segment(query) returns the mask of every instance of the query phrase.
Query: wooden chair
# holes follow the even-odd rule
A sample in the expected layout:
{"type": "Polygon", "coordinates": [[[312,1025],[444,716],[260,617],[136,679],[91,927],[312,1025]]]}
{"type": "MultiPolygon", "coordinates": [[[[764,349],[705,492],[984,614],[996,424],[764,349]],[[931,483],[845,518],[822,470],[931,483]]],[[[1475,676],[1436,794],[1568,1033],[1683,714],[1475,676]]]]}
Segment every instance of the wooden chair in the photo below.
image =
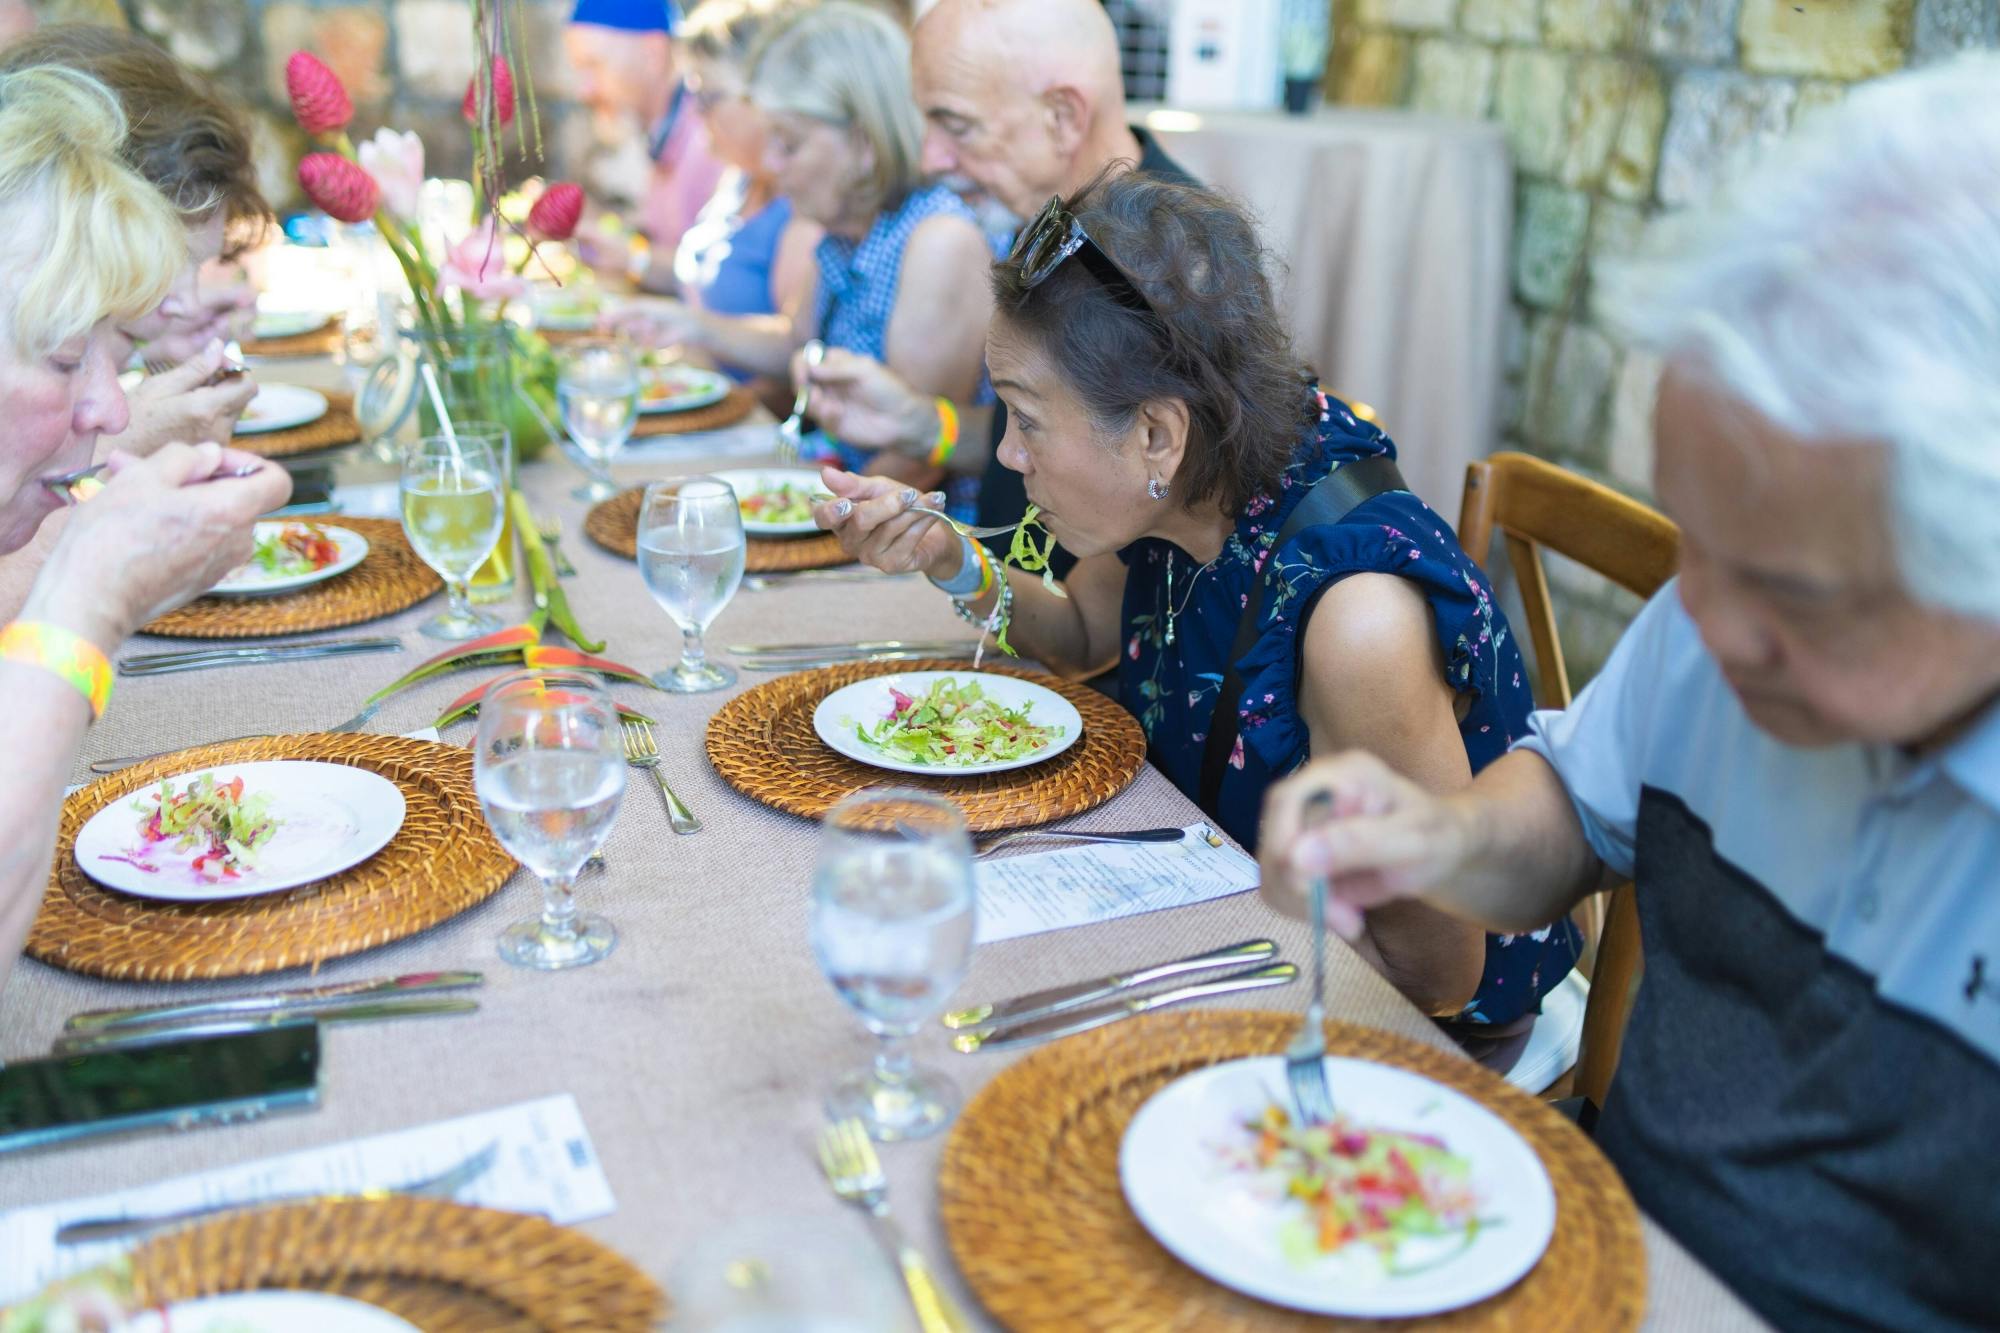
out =
{"type": "MultiPolygon", "coordinates": [[[[1535,656],[1534,693],[1541,707],[1567,708],[1572,697],[1541,552],[1549,549],[1580,563],[1637,596],[1650,597],[1676,572],[1678,529],[1663,515],[1606,487],[1530,455],[1504,451],[1468,465],[1458,531],[1463,548],[1484,566],[1496,531],[1504,538],[1535,656]]],[[[1573,1090],[1602,1107],[1616,1065],[1624,1029],[1642,969],[1638,920],[1630,884],[1609,892],[1609,907],[1599,911],[1604,895],[1595,895],[1579,911],[1586,939],[1586,959],[1592,983],[1573,1090]]]]}

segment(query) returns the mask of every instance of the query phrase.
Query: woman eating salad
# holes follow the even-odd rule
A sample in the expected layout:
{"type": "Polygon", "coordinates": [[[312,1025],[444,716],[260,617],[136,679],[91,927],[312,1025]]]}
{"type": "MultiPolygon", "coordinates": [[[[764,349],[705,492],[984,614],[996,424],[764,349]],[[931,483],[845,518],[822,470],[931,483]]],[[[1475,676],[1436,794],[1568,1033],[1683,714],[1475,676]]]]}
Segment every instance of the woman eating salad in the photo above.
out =
{"type": "MultiPolygon", "coordinates": [[[[1532,704],[1518,651],[1486,581],[1445,522],[1399,483],[1391,441],[1313,386],[1275,309],[1254,224],[1232,203],[1214,194],[1133,173],[1103,177],[1067,200],[1052,200],[992,272],[996,303],[986,350],[994,387],[1010,413],[1000,460],[1021,474],[1044,540],[1025,523],[1005,569],[946,524],[908,510],[935,501],[884,478],[826,472],[834,496],[814,512],[850,554],[885,571],[922,571],[974,622],[1019,653],[1079,679],[1116,665],[1122,700],[1145,728],[1153,762],[1231,835],[1254,849],[1265,792],[1312,755],[1367,748],[1435,792],[1461,788],[1523,731],[1532,704]],[[1079,558],[1059,584],[1043,570],[1049,538],[1079,558]]],[[[1523,1028],[1575,961],[1579,938],[1569,924],[1532,936],[1487,936],[1432,909],[1399,906],[1370,916],[1362,951],[1408,997],[1470,1038],[1523,1028]]]]}
{"type": "MultiPolygon", "coordinates": [[[[116,98],[98,81],[71,70],[39,67],[0,75],[0,420],[0,553],[19,552],[53,511],[87,494],[71,481],[90,462],[99,435],[124,430],[129,415],[116,378],[123,347],[115,325],[146,315],[168,294],[186,251],[185,229],[170,202],[118,158],[125,125],[116,98]]],[[[112,676],[107,654],[150,618],[198,594],[251,554],[253,519],[286,500],[290,485],[282,468],[212,444],[168,444],[144,459],[113,451],[103,484],[76,510],[38,570],[17,617],[0,629],[0,685],[15,720],[0,778],[0,981],[28,933],[47,881],[61,803],[84,732],[109,699],[112,676]]]]}

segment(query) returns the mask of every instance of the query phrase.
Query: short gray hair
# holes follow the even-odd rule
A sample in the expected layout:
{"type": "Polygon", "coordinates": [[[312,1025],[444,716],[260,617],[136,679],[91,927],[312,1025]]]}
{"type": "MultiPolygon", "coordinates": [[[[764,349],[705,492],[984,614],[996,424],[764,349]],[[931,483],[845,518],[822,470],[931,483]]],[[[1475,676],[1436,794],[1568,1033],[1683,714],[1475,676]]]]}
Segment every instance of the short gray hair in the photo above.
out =
{"type": "Polygon", "coordinates": [[[921,183],[922,122],[911,89],[909,37],[880,10],[845,0],[830,0],[795,11],[765,37],[752,55],[751,97],[763,110],[788,112],[854,130],[873,146],[876,168],[869,182],[883,211],[894,209],[921,183]]]}
{"type": "Polygon", "coordinates": [[[1787,431],[1804,437],[1876,439],[1891,448],[1891,524],[1902,577],[1920,601],[2000,622],[2000,56],[1980,54],[1866,85],[1767,155],[1707,209],[1663,222],[1645,256],[1605,267],[1598,276],[1597,307],[1607,324],[1629,343],[1667,355],[1689,355],[1729,393],[1787,431]]]}

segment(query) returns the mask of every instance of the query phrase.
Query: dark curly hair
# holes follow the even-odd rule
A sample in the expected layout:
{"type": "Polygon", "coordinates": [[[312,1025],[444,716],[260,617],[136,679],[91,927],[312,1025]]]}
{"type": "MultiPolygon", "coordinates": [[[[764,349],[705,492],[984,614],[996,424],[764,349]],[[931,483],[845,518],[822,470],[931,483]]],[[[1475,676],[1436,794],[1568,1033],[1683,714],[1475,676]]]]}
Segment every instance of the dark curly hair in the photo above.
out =
{"type": "Polygon", "coordinates": [[[1187,509],[1215,499],[1233,516],[1259,492],[1273,489],[1316,412],[1310,377],[1275,306],[1266,268],[1269,259],[1252,220],[1239,205],[1219,194],[1113,166],[1064,202],[1089,236],[1143,294],[1152,315],[1123,305],[1081,262],[1066,262],[1032,289],[1011,257],[993,266],[998,315],[1047,355],[1077,393],[1101,434],[1117,437],[1130,429],[1140,407],[1149,400],[1180,399],[1191,416],[1188,449],[1173,488],[1187,509]]]}
{"type": "Polygon", "coordinates": [[[123,106],[129,125],[122,156],[189,218],[205,218],[221,212],[229,234],[225,249],[233,252],[255,242],[275,216],[258,185],[248,121],[242,106],[215,83],[184,66],[148,38],[122,29],[86,24],[65,24],[40,29],[9,46],[0,60],[0,72],[46,64],[59,65],[94,76],[107,85],[123,106]]]}

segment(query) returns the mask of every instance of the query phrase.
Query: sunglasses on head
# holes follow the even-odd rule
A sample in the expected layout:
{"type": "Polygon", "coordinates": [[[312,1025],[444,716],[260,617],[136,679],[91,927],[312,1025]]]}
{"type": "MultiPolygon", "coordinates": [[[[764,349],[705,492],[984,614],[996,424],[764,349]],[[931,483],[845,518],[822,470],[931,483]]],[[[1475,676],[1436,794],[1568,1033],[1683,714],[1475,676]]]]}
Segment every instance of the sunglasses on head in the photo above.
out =
{"type": "Polygon", "coordinates": [[[1074,255],[1116,301],[1130,309],[1149,316],[1155,313],[1138,288],[1063,205],[1060,197],[1052,197],[1038,214],[1020,231],[1008,259],[1021,270],[1024,289],[1032,290],[1046,280],[1074,255]]]}

